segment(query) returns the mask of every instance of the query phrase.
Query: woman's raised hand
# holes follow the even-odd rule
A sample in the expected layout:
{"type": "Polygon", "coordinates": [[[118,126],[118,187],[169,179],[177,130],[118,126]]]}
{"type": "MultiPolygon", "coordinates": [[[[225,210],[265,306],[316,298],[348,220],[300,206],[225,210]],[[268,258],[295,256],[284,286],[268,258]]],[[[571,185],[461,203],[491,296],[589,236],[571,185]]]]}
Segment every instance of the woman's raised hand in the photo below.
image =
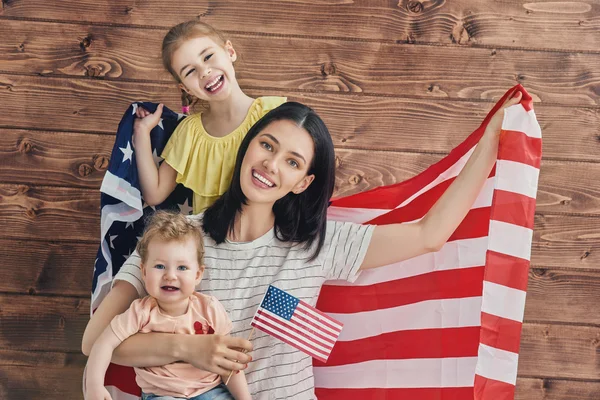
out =
{"type": "Polygon", "coordinates": [[[231,371],[243,370],[252,359],[250,355],[243,353],[252,351],[252,343],[242,338],[212,334],[213,335],[190,335],[185,338],[189,341],[184,346],[182,357],[183,360],[191,364],[197,368],[209,371],[221,375],[227,375],[231,371]]]}
{"type": "Polygon", "coordinates": [[[488,124],[484,134],[493,136],[499,138],[500,133],[504,116],[505,109],[509,107],[519,103],[521,101],[522,93],[516,89],[505,101],[497,112],[493,115],[488,124]]]}

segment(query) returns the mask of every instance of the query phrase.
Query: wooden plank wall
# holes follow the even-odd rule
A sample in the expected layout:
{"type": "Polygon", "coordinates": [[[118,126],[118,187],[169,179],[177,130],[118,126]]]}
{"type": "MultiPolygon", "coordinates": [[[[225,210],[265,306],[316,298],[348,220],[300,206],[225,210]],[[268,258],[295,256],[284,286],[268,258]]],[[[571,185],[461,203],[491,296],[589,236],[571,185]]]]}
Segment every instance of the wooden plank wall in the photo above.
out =
{"type": "Polygon", "coordinates": [[[502,93],[517,82],[524,84],[536,100],[535,108],[544,134],[544,158],[542,162],[530,276],[516,398],[525,400],[596,399],[600,396],[600,166],[600,3],[596,0],[554,2],[507,0],[364,0],[346,1],[218,0],[212,1],[180,0],[173,6],[159,0],[0,0],[0,254],[0,399],[78,399],[85,358],[80,353],[80,339],[88,318],[91,273],[99,236],[99,186],[108,162],[117,124],[127,106],[134,100],[162,101],[177,110],[178,92],[161,67],[158,55],[161,39],[170,25],[195,16],[227,32],[242,57],[236,65],[240,84],[252,95],[284,95],[312,106],[324,117],[334,136],[339,165],[336,195],[345,195],[409,178],[440,158],[472,131],[502,93]]]}

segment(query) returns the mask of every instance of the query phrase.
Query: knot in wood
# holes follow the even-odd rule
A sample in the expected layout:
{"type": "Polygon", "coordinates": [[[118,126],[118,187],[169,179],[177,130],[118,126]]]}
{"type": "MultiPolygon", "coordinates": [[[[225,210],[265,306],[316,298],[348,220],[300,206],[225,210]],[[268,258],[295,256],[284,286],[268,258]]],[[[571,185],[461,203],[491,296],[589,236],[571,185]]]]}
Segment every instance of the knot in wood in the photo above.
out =
{"type": "Polygon", "coordinates": [[[134,8],[131,6],[127,6],[124,11],[125,14],[127,15],[132,13],[134,8]]]}
{"type": "Polygon", "coordinates": [[[83,38],[80,42],[80,49],[84,51],[91,46],[92,40],[92,36],[93,35],[89,34],[87,36],[83,38]]]}
{"type": "Polygon", "coordinates": [[[81,164],[78,169],[79,174],[82,178],[83,177],[90,175],[92,173],[93,169],[90,165],[86,164],[81,164]]]}
{"type": "Polygon", "coordinates": [[[358,175],[354,175],[349,178],[349,183],[353,185],[357,185],[363,179],[358,175]]]}
{"type": "Polygon", "coordinates": [[[341,158],[337,156],[335,156],[335,168],[339,168],[342,164],[341,158]]]}
{"type": "Polygon", "coordinates": [[[532,273],[537,276],[544,276],[546,273],[546,269],[542,268],[532,268],[532,273]]]}
{"type": "Polygon", "coordinates": [[[22,139],[18,145],[18,151],[21,153],[25,154],[29,153],[33,150],[33,146],[29,139],[25,138],[23,139],[22,139]]]}
{"type": "Polygon", "coordinates": [[[94,168],[99,171],[101,171],[106,170],[108,166],[109,160],[107,157],[99,155],[95,155],[93,159],[94,163],[94,168]]]}
{"type": "Polygon", "coordinates": [[[20,52],[25,52],[25,47],[24,43],[21,43],[18,47],[20,52]]]}
{"type": "Polygon", "coordinates": [[[413,13],[421,13],[424,9],[423,3],[419,2],[421,1],[413,0],[409,0],[407,4],[407,10],[413,13]]]}
{"type": "Polygon", "coordinates": [[[17,194],[21,195],[23,194],[25,194],[29,191],[29,187],[26,185],[19,185],[17,188],[17,194]]]}
{"type": "Polygon", "coordinates": [[[329,62],[321,65],[321,72],[322,76],[326,77],[327,76],[334,75],[336,72],[336,67],[334,63],[329,62]]]}
{"type": "Polygon", "coordinates": [[[30,295],[36,295],[36,290],[33,288],[29,288],[28,293],[30,295]]]}
{"type": "Polygon", "coordinates": [[[35,219],[37,215],[37,210],[34,208],[29,208],[25,213],[27,217],[31,219],[35,219]]]}
{"type": "Polygon", "coordinates": [[[86,66],[86,71],[85,75],[91,77],[96,77],[101,75],[102,71],[102,67],[99,65],[88,65],[90,66],[86,66]]]}

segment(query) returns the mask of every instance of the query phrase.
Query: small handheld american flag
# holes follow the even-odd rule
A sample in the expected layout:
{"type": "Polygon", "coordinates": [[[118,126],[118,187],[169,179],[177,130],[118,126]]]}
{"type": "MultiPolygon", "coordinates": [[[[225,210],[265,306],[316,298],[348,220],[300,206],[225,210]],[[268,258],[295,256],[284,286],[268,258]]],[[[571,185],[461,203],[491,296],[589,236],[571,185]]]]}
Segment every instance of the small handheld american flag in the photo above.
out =
{"type": "Polygon", "coordinates": [[[252,326],[269,334],[321,361],[326,362],[341,332],[343,324],[295,297],[282,290],[270,285],[251,323],[252,326]]]}

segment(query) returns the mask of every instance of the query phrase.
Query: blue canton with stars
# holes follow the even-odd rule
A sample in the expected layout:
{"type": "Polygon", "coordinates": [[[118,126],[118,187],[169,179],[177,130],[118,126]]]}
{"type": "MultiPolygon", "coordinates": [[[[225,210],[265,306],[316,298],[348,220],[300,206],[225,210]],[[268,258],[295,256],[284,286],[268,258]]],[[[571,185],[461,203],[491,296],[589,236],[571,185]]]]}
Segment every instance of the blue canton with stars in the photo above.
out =
{"type": "MultiPolygon", "coordinates": [[[[103,218],[101,224],[107,226],[100,229],[107,232],[101,240],[105,241],[105,250],[103,254],[101,245],[98,251],[94,269],[92,291],[92,306],[106,294],[108,287],[97,288],[99,278],[102,274],[106,275],[109,264],[112,264],[110,281],[116,275],[123,263],[134,250],[137,243],[142,234],[146,218],[158,209],[173,209],[189,215],[192,210],[192,191],[178,184],[176,188],[164,202],[157,206],[148,206],[138,194],[138,199],[127,197],[118,199],[104,192],[100,194],[102,210],[108,210],[122,205],[125,209],[128,205],[135,209],[134,203],[141,205],[143,213],[138,220],[129,222],[103,218]],[[110,253],[109,261],[105,256],[107,247],[110,253]]],[[[151,112],[155,112],[158,104],[145,102],[132,104],[124,114],[119,124],[107,172],[118,178],[119,186],[132,187],[131,193],[141,193],[137,168],[132,142],[133,134],[133,125],[137,108],[141,106],[151,112]]],[[[159,157],[172,133],[185,116],[174,112],[164,107],[159,125],[151,131],[151,144],[154,161],[158,167],[163,159],[159,157]]],[[[103,282],[107,279],[104,275],[103,282]]]]}
{"type": "Polygon", "coordinates": [[[289,321],[292,317],[296,308],[299,303],[299,299],[289,294],[282,290],[270,285],[261,304],[261,307],[289,321]]]}

